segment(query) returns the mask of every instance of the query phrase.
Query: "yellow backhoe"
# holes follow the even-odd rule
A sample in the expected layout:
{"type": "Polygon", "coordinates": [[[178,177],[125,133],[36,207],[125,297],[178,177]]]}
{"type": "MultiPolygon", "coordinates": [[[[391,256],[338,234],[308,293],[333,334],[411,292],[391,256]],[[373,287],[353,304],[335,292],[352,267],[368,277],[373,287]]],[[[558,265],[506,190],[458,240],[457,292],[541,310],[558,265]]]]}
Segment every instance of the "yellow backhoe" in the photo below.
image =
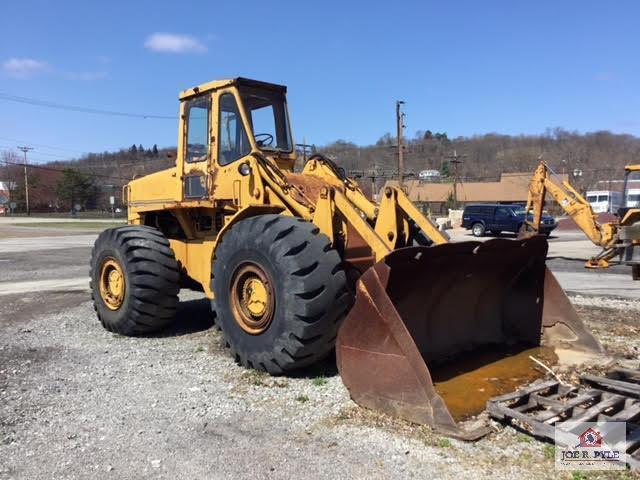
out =
{"type": "Polygon", "coordinates": [[[295,173],[296,153],[289,125],[284,86],[240,78],[207,83],[181,92],[176,166],[129,182],[123,193],[128,209],[128,226],[106,230],[96,240],[91,259],[91,282],[96,315],[107,330],[127,335],[141,335],[161,328],[174,319],[180,287],[200,289],[211,299],[219,328],[232,356],[242,365],[277,375],[306,367],[335,352],[341,377],[357,403],[417,422],[432,425],[452,435],[473,439],[487,430],[461,427],[457,421],[476,411],[466,408],[473,403],[483,409],[482,392],[501,393],[514,387],[515,370],[505,367],[511,358],[549,348],[599,352],[601,347],[586,329],[545,264],[547,244],[543,237],[453,244],[429,219],[425,218],[400,189],[388,187],[376,205],[330,159],[315,154],[295,173]],[[506,359],[501,368],[489,368],[506,359]]]}
{"type": "Polygon", "coordinates": [[[543,159],[536,169],[529,185],[528,197],[522,233],[524,237],[539,232],[546,195],[550,195],[574,221],[578,226],[594,244],[602,247],[602,251],[596,256],[588,260],[585,266],[589,268],[607,268],[615,257],[618,257],[618,262],[632,266],[632,279],[640,281],[640,194],[634,193],[633,184],[640,181],[640,165],[630,165],[625,167],[625,177],[623,189],[623,205],[618,212],[619,221],[607,223],[599,223],[590,204],[568,181],[560,179],[543,159]]]}

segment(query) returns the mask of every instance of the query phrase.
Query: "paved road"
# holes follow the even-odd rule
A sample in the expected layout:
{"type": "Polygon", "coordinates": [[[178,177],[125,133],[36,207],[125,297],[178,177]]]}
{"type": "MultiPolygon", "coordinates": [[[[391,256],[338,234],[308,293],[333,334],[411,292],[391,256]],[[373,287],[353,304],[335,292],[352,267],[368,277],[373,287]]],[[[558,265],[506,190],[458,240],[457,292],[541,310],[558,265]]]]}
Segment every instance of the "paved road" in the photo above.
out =
{"type": "Polygon", "coordinates": [[[86,234],[76,235],[70,234],[66,236],[48,236],[24,238],[24,237],[0,239],[0,254],[45,251],[56,249],[65,249],[79,247],[88,247],[92,246],[98,234],[86,234]]]}
{"type": "Polygon", "coordinates": [[[562,287],[568,294],[576,294],[588,296],[602,296],[615,297],[640,300],[640,281],[633,281],[629,274],[618,274],[604,273],[592,271],[573,272],[559,271],[554,271],[554,274],[562,287]]]}
{"type": "Polygon", "coordinates": [[[0,296],[30,292],[56,291],[58,292],[89,291],[89,279],[86,277],[70,278],[52,279],[29,281],[18,281],[0,282],[0,296]]]}
{"type": "MultiPolygon", "coordinates": [[[[97,234],[67,235],[69,236],[0,239],[0,295],[24,291],[51,290],[74,290],[88,287],[87,277],[90,251],[97,234]],[[29,272],[37,268],[42,279],[33,279],[29,277],[29,272]],[[15,274],[7,276],[11,271],[15,274]]],[[[552,238],[549,244],[549,267],[556,275],[563,288],[569,293],[585,295],[601,295],[640,300],[640,283],[632,280],[627,267],[622,266],[604,271],[586,271],[583,266],[585,260],[599,250],[581,235],[574,232],[560,232],[556,238],[552,238]]],[[[474,239],[464,232],[453,230],[452,241],[466,241],[474,239]]]]}

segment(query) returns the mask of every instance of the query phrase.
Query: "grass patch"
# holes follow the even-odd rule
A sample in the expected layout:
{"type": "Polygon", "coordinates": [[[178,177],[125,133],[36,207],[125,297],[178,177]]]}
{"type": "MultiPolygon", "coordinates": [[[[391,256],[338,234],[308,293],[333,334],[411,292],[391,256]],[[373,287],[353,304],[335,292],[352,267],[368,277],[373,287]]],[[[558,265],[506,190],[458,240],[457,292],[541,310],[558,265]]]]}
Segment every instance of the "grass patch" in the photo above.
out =
{"type": "Polygon", "coordinates": [[[309,397],[306,395],[298,395],[295,400],[301,403],[305,403],[309,401],[309,397]]]}
{"type": "Polygon", "coordinates": [[[205,350],[204,346],[200,345],[196,347],[195,352],[200,353],[200,352],[204,352],[205,350]]]}
{"type": "Polygon", "coordinates": [[[323,386],[327,384],[327,379],[323,376],[319,376],[315,378],[314,377],[313,384],[318,387],[319,387],[323,386]]]}
{"type": "Polygon", "coordinates": [[[550,460],[555,458],[555,445],[545,444],[543,447],[543,454],[545,459],[550,460]]]}
{"type": "Polygon", "coordinates": [[[252,370],[247,370],[241,374],[241,378],[246,381],[250,384],[256,386],[268,386],[266,382],[268,375],[264,372],[259,371],[251,369],[252,370]]]}
{"type": "Polygon", "coordinates": [[[452,446],[451,442],[449,439],[445,438],[438,438],[436,442],[436,446],[440,448],[448,448],[452,446]]]}
{"type": "Polygon", "coordinates": [[[435,435],[431,428],[425,425],[420,425],[395,417],[379,412],[356,406],[344,407],[333,417],[327,419],[325,422],[331,425],[343,425],[348,424],[379,429],[408,438],[413,438],[428,446],[434,447],[438,446],[438,440],[444,440],[443,445],[454,446],[448,439],[435,435]]]}
{"type": "Polygon", "coordinates": [[[529,443],[527,444],[533,443],[534,439],[530,436],[522,433],[517,433],[517,435],[516,437],[518,441],[524,443],[529,443]]]}

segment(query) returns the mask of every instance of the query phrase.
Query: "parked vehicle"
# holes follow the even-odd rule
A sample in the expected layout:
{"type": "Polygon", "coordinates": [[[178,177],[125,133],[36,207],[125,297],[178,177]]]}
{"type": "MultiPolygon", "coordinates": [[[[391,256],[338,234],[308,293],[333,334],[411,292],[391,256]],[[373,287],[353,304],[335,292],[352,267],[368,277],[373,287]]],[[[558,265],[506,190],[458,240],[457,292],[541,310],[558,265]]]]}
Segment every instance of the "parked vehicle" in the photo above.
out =
{"type": "Polygon", "coordinates": [[[621,206],[622,202],[622,193],[613,191],[602,190],[600,191],[587,191],[586,196],[586,200],[591,206],[594,213],[616,213],[621,206]]]}
{"type": "Polygon", "coordinates": [[[423,170],[418,173],[419,180],[424,181],[436,181],[440,179],[441,178],[441,174],[439,170],[423,170]]]}
{"type": "MultiPolygon", "coordinates": [[[[473,235],[477,237],[481,237],[488,233],[498,235],[503,232],[507,232],[518,233],[520,230],[525,220],[525,208],[519,205],[480,204],[466,206],[463,213],[462,227],[472,231],[473,235]]],[[[548,215],[543,215],[539,232],[548,236],[557,226],[557,223],[554,218],[548,215]]]]}
{"type": "Polygon", "coordinates": [[[634,189],[629,189],[626,196],[626,206],[630,208],[632,207],[635,208],[639,208],[640,206],[640,188],[632,188],[634,189]]]}

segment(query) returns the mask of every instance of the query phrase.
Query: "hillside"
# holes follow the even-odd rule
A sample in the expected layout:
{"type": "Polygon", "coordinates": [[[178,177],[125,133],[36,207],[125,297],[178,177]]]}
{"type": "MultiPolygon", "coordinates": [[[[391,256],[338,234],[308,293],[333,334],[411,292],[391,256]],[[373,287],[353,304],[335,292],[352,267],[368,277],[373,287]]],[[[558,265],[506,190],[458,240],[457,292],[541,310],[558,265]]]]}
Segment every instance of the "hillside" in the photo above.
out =
{"type": "MultiPolygon", "coordinates": [[[[640,162],[640,138],[624,134],[616,134],[606,131],[582,134],[556,128],[539,135],[524,135],[516,136],[490,134],[450,139],[445,133],[419,132],[413,138],[405,139],[405,170],[409,176],[425,169],[435,169],[450,177],[454,175],[454,166],[449,163],[449,158],[454,152],[461,157],[458,166],[458,177],[467,181],[497,180],[501,173],[532,171],[541,156],[558,172],[569,174],[572,183],[581,191],[593,188],[607,188],[608,182],[621,179],[624,165],[640,162]]],[[[135,146],[115,152],[93,153],[82,157],[35,166],[30,171],[33,204],[46,209],[50,205],[58,205],[60,209],[68,208],[57,198],[56,185],[64,167],[71,167],[91,178],[96,188],[95,198],[88,202],[89,208],[108,209],[108,196],[115,193],[129,179],[169,167],[175,162],[175,149],[146,148],[135,146]]],[[[386,133],[374,145],[360,146],[341,140],[313,149],[332,158],[351,175],[360,178],[365,191],[370,192],[372,178],[376,183],[376,188],[380,188],[386,179],[396,177],[397,150],[394,137],[386,133]]],[[[5,161],[0,167],[0,180],[9,181],[15,184],[14,200],[19,203],[24,200],[20,191],[23,187],[21,167],[10,165],[21,160],[9,151],[1,155],[5,161]]],[[[301,159],[295,168],[300,169],[303,164],[301,159]]]]}

